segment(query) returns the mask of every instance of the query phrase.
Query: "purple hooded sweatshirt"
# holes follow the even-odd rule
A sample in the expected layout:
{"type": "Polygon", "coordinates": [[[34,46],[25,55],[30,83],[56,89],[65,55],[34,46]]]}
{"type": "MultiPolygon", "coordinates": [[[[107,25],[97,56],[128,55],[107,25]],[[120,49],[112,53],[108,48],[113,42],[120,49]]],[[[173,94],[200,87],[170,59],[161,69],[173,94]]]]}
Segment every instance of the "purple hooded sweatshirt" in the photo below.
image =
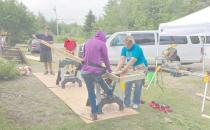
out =
{"type": "MultiPolygon", "coordinates": [[[[107,48],[105,42],[106,41],[105,34],[104,32],[98,31],[95,36],[94,38],[90,39],[86,42],[84,46],[83,59],[85,63],[89,62],[100,65],[103,63],[105,64],[107,69],[109,72],[111,71],[110,64],[108,56],[107,48]]],[[[98,74],[102,72],[102,69],[98,67],[88,66],[90,65],[84,64],[82,67],[82,71],[90,73],[93,73],[98,74]]]]}

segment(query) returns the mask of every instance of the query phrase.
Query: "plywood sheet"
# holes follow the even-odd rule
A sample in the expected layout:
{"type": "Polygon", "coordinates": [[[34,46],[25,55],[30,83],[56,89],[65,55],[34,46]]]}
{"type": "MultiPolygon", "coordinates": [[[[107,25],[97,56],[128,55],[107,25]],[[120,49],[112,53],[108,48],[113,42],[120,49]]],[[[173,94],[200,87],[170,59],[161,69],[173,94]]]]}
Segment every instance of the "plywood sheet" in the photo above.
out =
{"type": "MultiPolygon", "coordinates": [[[[47,88],[48,88],[59,98],[67,105],[78,115],[79,115],[81,119],[87,123],[91,123],[93,122],[90,118],[90,107],[88,107],[86,106],[87,96],[87,91],[85,86],[83,83],[83,87],[78,87],[78,85],[76,84],[69,83],[67,84],[65,89],[63,89],[55,84],[56,80],[56,75],[44,75],[41,73],[35,73],[34,75],[41,81],[44,83],[47,88]]],[[[104,105],[103,111],[104,113],[100,115],[98,115],[98,121],[115,118],[137,114],[139,113],[133,109],[127,108],[122,111],[118,111],[118,106],[115,104],[104,105]]]]}

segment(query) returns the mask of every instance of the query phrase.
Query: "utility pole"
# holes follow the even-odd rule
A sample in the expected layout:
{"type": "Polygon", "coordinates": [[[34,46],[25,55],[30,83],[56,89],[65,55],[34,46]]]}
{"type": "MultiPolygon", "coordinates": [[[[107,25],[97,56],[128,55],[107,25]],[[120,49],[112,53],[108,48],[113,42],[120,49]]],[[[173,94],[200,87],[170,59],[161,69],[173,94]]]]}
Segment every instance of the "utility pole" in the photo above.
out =
{"type": "Polygon", "coordinates": [[[57,37],[59,34],[59,30],[58,23],[57,10],[55,5],[54,10],[56,18],[56,27],[57,37]]]}

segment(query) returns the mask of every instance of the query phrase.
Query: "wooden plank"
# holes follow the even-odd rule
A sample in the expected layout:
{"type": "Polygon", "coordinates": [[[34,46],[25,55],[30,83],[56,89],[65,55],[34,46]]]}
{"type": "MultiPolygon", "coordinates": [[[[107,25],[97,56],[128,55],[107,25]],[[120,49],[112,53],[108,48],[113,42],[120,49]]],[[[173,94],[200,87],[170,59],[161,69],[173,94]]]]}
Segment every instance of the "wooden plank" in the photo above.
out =
{"type": "Polygon", "coordinates": [[[120,80],[119,76],[116,75],[112,73],[106,73],[102,76],[105,78],[109,78],[116,82],[120,82],[120,80]]]}
{"type": "MultiPolygon", "coordinates": [[[[203,94],[199,93],[195,93],[197,94],[195,95],[203,98],[203,94]]],[[[209,100],[210,102],[210,97],[208,96],[206,96],[206,100],[209,100]]]]}
{"type": "MultiPolygon", "coordinates": [[[[120,76],[120,77],[113,73],[110,73],[106,72],[108,73],[104,76],[107,76],[111,78],[113,80],[117,82],[123,81],[126,82],[132,80],[144,79],[145,76],[146,75],[141,72],[140,73],[138,72],[139,74],[136,73],[131,75],[130,72],[128,76],[127,74],[124,76],[120,76]]],[[[69,58],[76,61],[76,62],[81,63],[82,63],[83,60],[79,57],[73,55],[66,51],[60,50],[57,48],[56,48],[51,44],[50,44],[47,42],[43,40],[38,39],[41,43],[47,46],[52,49],[53,49],[58,52],[61,53],[66,54],[68,57],[69,58]]],[[[135,71],[131,72],[132,73],[135,71]]]]}
{"type": "Polygon", "coordinates": [[[122,76],[121,75],[120,80],[125,82],[130,81],[138,80],[143,79],[145,78],[145,74],[143,73],[138,73],[140,74],[135,74],[122,76]]]}
{"type": "Polygon", "coordinates": [[[40,58],[36,56],[30,55],[25,55],[26,58],[31,60],[40,61],[40,58]]]}
{"type": "Polygon", "coordinates": [[[210,116],[205,114],[202,114],[202,117],[210,119],[210,116]]]}
{"type": "Polygon", "coordinates": [[[121,81],[125,82],[137,80],[144,79],[145,78],[145,74],[143,72],[137,71],[138,72],[133,71],[131,72],[130,72],[124,75],[118,76],[118,73],[112,72],[114,73],[108,73],[104,74],[104,78],[105,77],[109,78],[117,82],[123,82],[121,81]]]}
{"type": "MultiPolygon", "coordinates": [[[[93,123],[93,122],[90,118],[90,107],[88,107],[86,106],[87,96],[87,91],[85,86],[83,84],[83,87],[78,87],[77,84],[68,84],[65,89],[63,89],[59,87],[55,84],[56,78],[56,76],[50,75],[44,75],[41,73],[35,73],[34,75],[44,83],[48,89],[49,89],[59,98],[68,106],[78,115],[79,115],[82,120],[87,123],[93,123]]],[[[132,109],[128,108],[127,108],[122,111],[118,111],[118,106],[115,104],[111,104],[109,105],[105,105],[105,107],[103,109],[104,114],[98,115],[98,120],[96,121],[100,121],[115,118],[126,116],[128,116],[138,114],[138,112],[132,109]]]]}
{"type": "Polygon", "coordinates": [[[11,60],[15,60],[22,61],[19,63],[23,63],[21,64],[25,63],[24,64],[28,62],[27,61],[24,55],[20,49],[18,48],[6,48],[8,49],[4,49],[2,57],[6,58],[5,59],[11,60]]]}
{"type": "Polygon", "coordinates": [[[180,70],[179,68],[179,70],[167,68],[162,67],[164,68],[161,68],[162,70],[170,72],[179,73],[189,75],[203,78],[205,75],[204,74],[192,72],[184,70],[180,70]]]}
{"type": "Polygon", "coordinates": [[[62,50],[61,50],[57,48],[51,44],[43,40],[37,39],[36,37],[36,39],[40,41],[41,44],[43,44],[52,49],[55,51],[57,51],[57,52],[68,56],[68,58],[69,58],[76,61],[80,63],[82,63],[82,59],[79,57],[73,55],[66,51],[62,50]]]}

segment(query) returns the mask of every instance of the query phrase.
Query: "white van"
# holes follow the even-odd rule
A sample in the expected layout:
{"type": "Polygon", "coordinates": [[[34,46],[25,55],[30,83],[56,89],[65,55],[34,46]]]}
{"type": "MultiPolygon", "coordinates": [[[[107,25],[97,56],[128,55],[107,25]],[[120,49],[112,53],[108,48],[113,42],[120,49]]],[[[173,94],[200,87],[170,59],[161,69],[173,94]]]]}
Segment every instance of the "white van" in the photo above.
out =
{"type": "MultiPolygon", "coordinates": [[[[106,44],[108,49],[108,53],[111,64],[117,64],[120,58],[121,50],[123,46],[123,41],[126,36],[130,35],[134,37],[136,44],[139,44],[142,48],[144,52],[145,56],[150,64],[155,64],[155,59],[157,55],[157,44],[156,44],[158,40],[158,31],[127,31],[125,32],[117,32],[111,35],[107,40],[106,44]]],[[[170,44],[175,42],[177,45],[178,55],[180,56],[181,62],[182,63],[188,63],[186,64],[192,63],[201,62],[202,56],[201,52],[202,48],[202,41],[200,37],[196,36],[161,36],[160,39],[159,47],[158,48],[159,55],[160,57],[163,51],[164,50],[170,46],[170,44]]]]}

